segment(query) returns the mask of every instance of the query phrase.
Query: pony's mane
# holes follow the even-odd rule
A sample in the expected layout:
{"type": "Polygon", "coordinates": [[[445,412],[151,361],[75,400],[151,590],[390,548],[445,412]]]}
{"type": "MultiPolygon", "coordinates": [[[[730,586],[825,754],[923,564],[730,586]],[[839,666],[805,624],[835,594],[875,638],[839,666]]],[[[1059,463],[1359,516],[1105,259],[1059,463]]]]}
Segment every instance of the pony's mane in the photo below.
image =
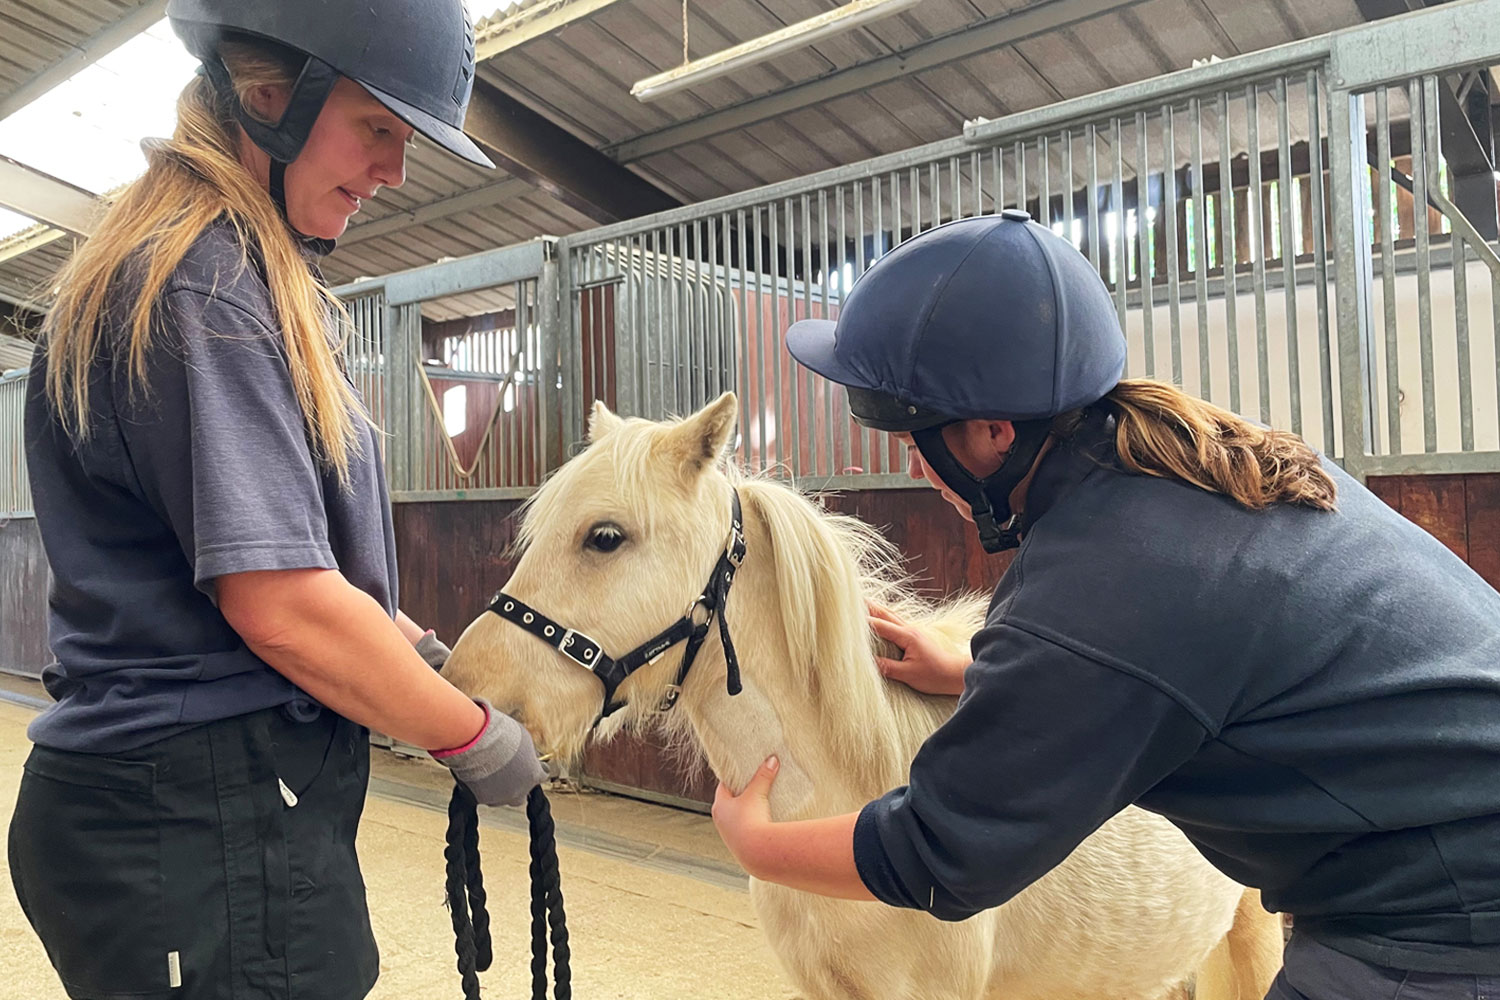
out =
{"type": "Polygon", "coordinates": [[[885,787],[905,780],[906,767],[922,742],[953,712],[955,698],[923,695],[904,684],[883,678],[874,660],[878,641],[869,628],[866,601],[875,601],[949,646],[964,647],[982,623],[988,599],[972,592],[937,604],[916,593],[900,552],[877,528],[853,516],[831,511],[785,481],[728,469],[728,475],[751,515],[762,521],[770,536],[777,583],[777,598],[791,656],[789,667],[799,688],[808,692],[821,715],[833,722],[825,731],[850,743],[832,748],[857,773],[878,764],[879,773],[860,775],[874,785],[885,787]],[[889,742],[879,761],[872,760],[872,743],[889,742]]]}

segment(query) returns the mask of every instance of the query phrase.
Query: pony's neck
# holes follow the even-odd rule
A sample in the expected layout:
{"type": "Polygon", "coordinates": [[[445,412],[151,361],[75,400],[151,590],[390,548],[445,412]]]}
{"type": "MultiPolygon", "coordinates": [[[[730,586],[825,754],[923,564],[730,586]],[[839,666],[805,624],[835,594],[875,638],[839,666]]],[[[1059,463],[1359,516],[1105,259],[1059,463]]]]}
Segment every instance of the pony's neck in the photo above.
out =
{"type": "MultiPolygon", "coordinates": [[[[740,789],[766,757],[776,753],[782,765],[772,798],[772,811],[780,820],[852,810],[905,780],[909,762],[919,744],[951,709],[951,700],[928,699],[899,684],[881,679],[873,661],[862,606],[854,612],[860,620],[843,623],[845,633],[862,639],[858,645],[818,663],[797,663],[778,587],[784,581],[777,561],[783,540],[774,539],[769,518],[744,491],[748,555],[737,576],[728,605],[730,633],[739,657],[744,690],[733,698],[726,692],[723,650],[715,628],[684,691],[683,712],[716,775],[734,790],[740,789]]],[[[842,551],[843,566],[813,559],[828,578],[813,580],[814,588],[846,587],[859,576],[852,555],[842,551]]],[[[819,516],[810,506],[805,516],[819,516]]]]}

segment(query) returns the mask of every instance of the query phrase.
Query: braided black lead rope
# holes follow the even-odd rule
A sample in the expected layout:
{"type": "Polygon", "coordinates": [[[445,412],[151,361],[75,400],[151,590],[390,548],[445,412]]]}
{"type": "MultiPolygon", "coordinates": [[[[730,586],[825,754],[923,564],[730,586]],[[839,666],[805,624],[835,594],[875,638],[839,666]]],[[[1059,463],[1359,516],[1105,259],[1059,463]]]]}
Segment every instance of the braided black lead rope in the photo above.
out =
{"type": "MultiPolygon", "coordinates": [[[[457,782],[449,803],[449,822],[445,846],[447,899],[455,935],[455,949],[465,1000],[481,1000],[477,972],[487,970],[493,958],[486,899],[479,862],[477,803],[469,789],[457,782]]],[[[546,795],[539,786],[528,795],[527,810],[530,831],[533,1000],[548,1000],[547,952],[549,935],[553,955],[555,1000],[571,1000],[570,954],[555,843],[555,827],[546,795]]]]}
{"type": "MultiPolygon", "coordinates": [[[[471,869],[475,882],[480,878],[477,862],[477,850],[473,850],[474,862],[470,863],[468,846],[471,841],[476,845],[478,821],[476,800],[468,788],[457,781],[448,808],[449,821],[444,854],[446,863],[446,897],[454,932],[458,967],[466,1000],[479,1000],[477,947],[468,891],[471,869]]],[[[488,954],[491,950],[487,932],[488,920],[481,888],[479,908],[486,931],[484,951],[488,954]]]]}
{"type": "Polygon", "coordinates": [[[554,970],[554,995],[557,1000],[571,1000],[570,951],[560,884],[560,874],[555,845],[555,828],[546,796],[538,786],[528,797],[527,810],[531,839],[531,879],[533,996],[535,1000],[546,1000],[548,984],[546,966],[547,934],[550,925],[554,970]]]}

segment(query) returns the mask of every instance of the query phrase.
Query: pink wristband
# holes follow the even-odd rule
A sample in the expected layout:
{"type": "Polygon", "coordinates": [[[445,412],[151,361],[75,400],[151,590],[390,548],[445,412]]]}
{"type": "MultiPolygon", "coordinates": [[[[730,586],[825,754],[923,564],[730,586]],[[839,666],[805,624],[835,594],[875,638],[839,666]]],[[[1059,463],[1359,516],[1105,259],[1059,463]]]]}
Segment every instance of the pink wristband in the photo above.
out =
{"type": "Polygon", "coordinates": [[[488,727],[490,717],[487,706],[481,705],[485,712],[485,721],[481,728],[469,742],[457,748],[442,750],[433,750],[429,752],[432,757],[439,759],[455,756],[473,748],[478,742],[488,727]]]}

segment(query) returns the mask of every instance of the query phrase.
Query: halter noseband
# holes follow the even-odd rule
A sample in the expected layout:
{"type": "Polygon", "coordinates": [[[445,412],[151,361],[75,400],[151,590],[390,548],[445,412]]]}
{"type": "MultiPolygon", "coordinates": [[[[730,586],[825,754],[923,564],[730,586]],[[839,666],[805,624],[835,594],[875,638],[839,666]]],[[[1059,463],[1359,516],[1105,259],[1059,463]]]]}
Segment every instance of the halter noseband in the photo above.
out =
{"type": "Polygon", "coordinates": [[[744,559],[746,547],[741,506],[737,491],[732,492],[731,526],[728,540],[701,595],[690,603],[680,619],[620,658],[610,658],[597,641],[574,629],[567,628],[501,590],[486,610],[516,624],[599,677],[604,686],[604,703],[600,720],[624,706],[613,699],[618,688],[633,672],[658,661],[670,647],[686,639],[687,645],[677,675],[657,710],[669,711],[676,703],[689,670],[707,636],[711,623],[716,615],[727,664],[727,691],[736,696],[742,689],[737,659],[724,614],[725,602],[735,574],[744,559]],[[701,622],[694,616],[701,610],[703,614],[701,622]]]}

